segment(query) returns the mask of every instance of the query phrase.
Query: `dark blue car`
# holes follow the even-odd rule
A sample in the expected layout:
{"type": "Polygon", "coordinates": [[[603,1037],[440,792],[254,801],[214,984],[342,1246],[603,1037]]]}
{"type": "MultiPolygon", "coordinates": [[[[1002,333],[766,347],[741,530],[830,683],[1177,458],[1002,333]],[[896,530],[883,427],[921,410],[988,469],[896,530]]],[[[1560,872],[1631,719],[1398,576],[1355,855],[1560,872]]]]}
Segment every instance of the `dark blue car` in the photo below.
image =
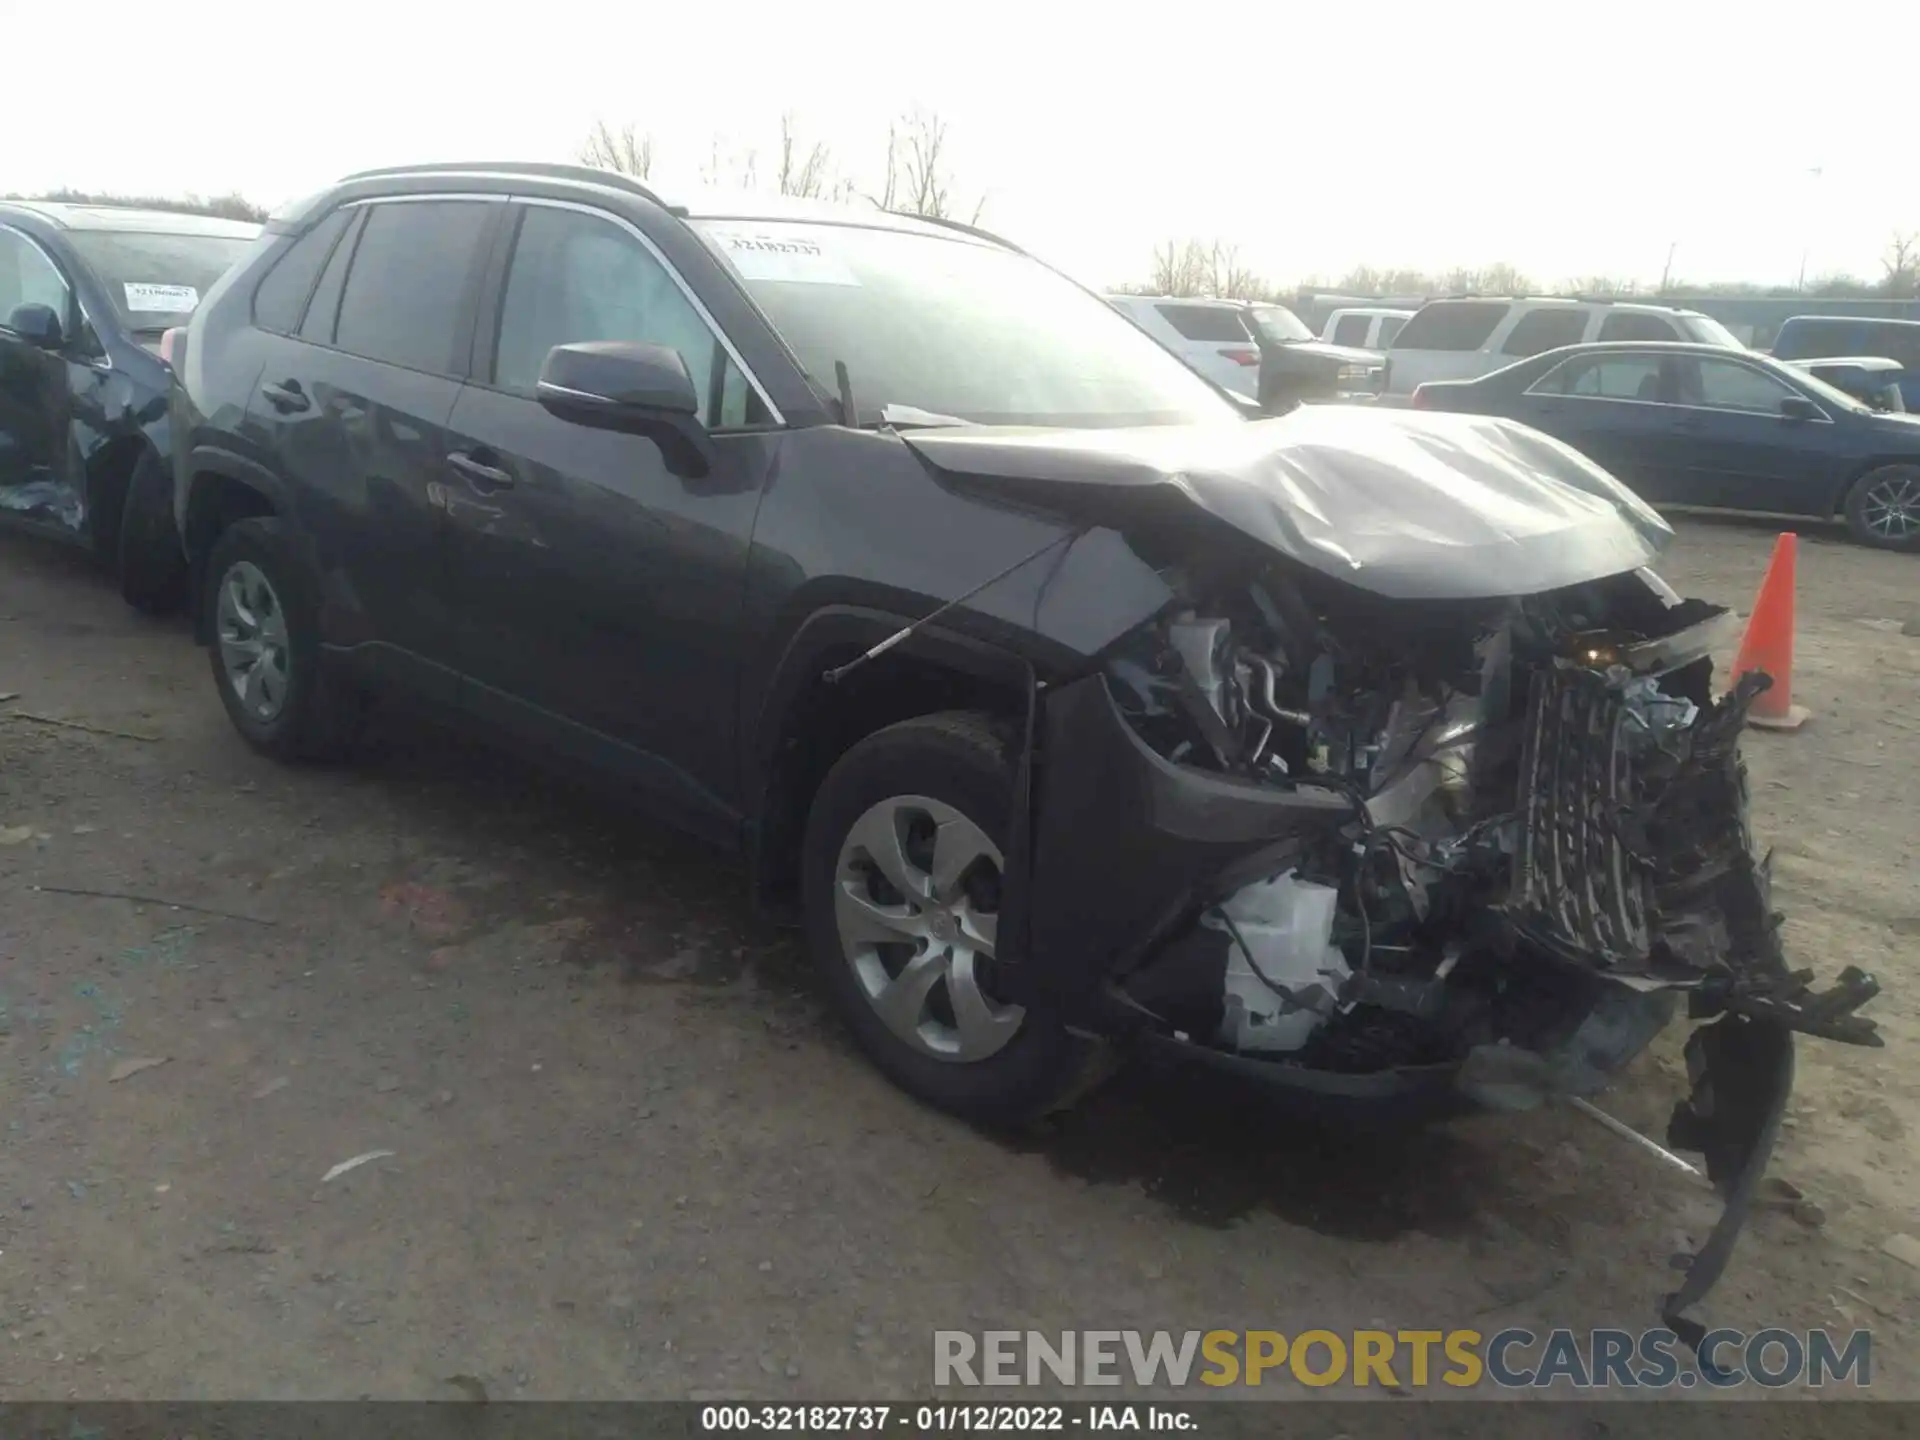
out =
{"type": "Polygon", "coordinates": [[[1794,316],[1783,323],[1770,352],[1778,359],[1796,361],[1841,357],[1883,357],[1899,363],[1905,370],[1899,381],[1904,406],[1908,411],[1920,412],[1920,321],[1860,317],[1794,316]]]}
{"type": "Polygon", "coordinates": [[[1623,342],[1577,345],[1551,350],[1471,381],[1429,382],[1413,392],[1414,407],[1500,416],[1521,421],[1578,448],[1650,501],[1843,519],[1862,543],[1888,549],[1920,549],[1920,416],[1878,413],[1801,369],[1751,351],[1692,344],[1623,342]]]}

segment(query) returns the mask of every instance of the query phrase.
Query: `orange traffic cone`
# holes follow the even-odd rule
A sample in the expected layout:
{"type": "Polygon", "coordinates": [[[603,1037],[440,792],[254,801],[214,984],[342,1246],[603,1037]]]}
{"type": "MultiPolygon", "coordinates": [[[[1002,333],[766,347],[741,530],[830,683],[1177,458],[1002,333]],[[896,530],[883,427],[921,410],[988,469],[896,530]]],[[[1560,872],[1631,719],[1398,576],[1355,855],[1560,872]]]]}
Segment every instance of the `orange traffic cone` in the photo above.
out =
{"type": "Polygon", "coordinates": [[[1794,609],[1797,536],[1792,531],[1780,534],[1756,598],[1732,671],[1732,681],[1753,670],[1769,675],[1773,685],[1754,700],[1747,721],[1757,727],[1780,730],[1796,730],[1810,718],[1810,712],[1792,703],[1791,682],[1795,625],[1794,609]]]}

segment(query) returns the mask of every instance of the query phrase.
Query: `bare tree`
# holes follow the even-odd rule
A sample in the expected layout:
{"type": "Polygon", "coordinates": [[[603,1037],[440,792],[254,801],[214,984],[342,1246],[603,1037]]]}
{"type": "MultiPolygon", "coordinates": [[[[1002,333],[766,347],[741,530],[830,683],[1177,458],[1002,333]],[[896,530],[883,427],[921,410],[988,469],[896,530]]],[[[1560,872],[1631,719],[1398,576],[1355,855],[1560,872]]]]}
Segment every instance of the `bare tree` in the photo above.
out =
{"type": "Polygon", "coordinates": [[[1566,287],[1571,293],[1601,297],[1629,296],[1637,293],[1637,282],[1606,275],[1593,275],[1568,281],[1566,287]]]}
{"type": "Polygon", "coordinates": [[[639,134],[631,123],[614,130],[603,120],[597,120],[578,157],[582,163],[643,179],[648,178],[654,161],[654,146],[651,134],[639,134]]]}
{"type": "Polygon", "coordinates": [[[1362,263],[1351,268],[1341,279],[1335,287],[1340,293],[1364,296],[1375,296],[1384,293],[1381,273],[1372,266],[1362,263]]]}
{"type": "Polygon", "coordinates": [[[1433,277],[1422,271],[1408,268],[1389,270],[1382,276],[1380,294],[1384,296],[1414,296],[1425,295],[1438,288],[1433,277]]]}
{"type": "Polygon", "coordinates": [[[1890,239],[1883,263],[1885,270],[1884,290],[1887,295],[1894,298],[1911,298],[1920,292],[1920,232],[1897,233],[1890,239]]]}
{"type": "MultiPolygon", "coordinates": [[[[889,126],[883,189],[875,199],[880,208],[939,219],[958,218],[949,160],[946,154],[947,127],[941,116],[917,108],[889,126]]],[[[984,191],[972,206],[969,223],[978,223],[987,201],[984,191]]]]}
{"type": "Polygon", "coordinates": [[[1215,240],[1208,254],[1209,292],[1218,297],[1240,299],[1264,299],[1267,295],[1267,283],[1252,268],[1241,261],[1237,245],[1215,240]]]}
{"type": "Polygon", "coordinates": [[[830,151],[824,143],[817,141],[804,148],[798,137],[794,116],[788,111],[781,120],[780,155],[777,190],[782,195],[817,198],[842,187],[830,184],[830,151]]]}
{"type": "Polygon", "coordinates": [[[1174,296],[1198,296],[1207,292],[1211,281],[1212,251],[1198,239],[1170,240],[1155,248],[1151,283],[1152,293],[1174,296]]]}

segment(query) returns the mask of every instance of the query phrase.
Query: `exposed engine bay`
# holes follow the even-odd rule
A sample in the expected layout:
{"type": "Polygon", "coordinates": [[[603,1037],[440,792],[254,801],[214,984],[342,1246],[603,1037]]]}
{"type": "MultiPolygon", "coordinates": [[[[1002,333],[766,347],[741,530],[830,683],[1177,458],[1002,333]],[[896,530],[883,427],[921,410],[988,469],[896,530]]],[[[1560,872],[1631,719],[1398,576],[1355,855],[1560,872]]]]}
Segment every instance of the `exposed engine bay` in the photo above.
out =
{"type": "Polygon", "coordinates": [[[1681,1011],[1717,1023],[1697,1031],[1687,1052],[1696,1090],[1676,1111],[1668,1143],[1707,1153],[1709,1174],[1729,1195],[1728,1219],[1668,1307],[1671,1322],[1717,1278],[1760,1173],[1791,1081],[1791,1031],[1877,1046],[1874,1024],[1858,1013],[1878,983],[1851,967],[1826,991],[1787,964],[1769,899],[1768,865],[1752,853],[1738,738],[1762,675],[1715,696],[1710,653],[1732,618],[1718,607],[1681,599],[1647,570],[1515,600],[1394,602],[1279,563],[1225,580],[1167,573],[1180,604],[1110,656],[1104,676],[1110,698],[1139,739],[1170,764],[1344,802],[1328,825],[1302,833],[1273,871],[1206,898],[1183,933],[1116,980],[1122,995],[1184,1041],[1284,1070],[1356,1077],[1443,1070],[1463,1100],[1491,1109],[1527,1109],[1557,1095],[1594,1095],[1681,1011]]]}

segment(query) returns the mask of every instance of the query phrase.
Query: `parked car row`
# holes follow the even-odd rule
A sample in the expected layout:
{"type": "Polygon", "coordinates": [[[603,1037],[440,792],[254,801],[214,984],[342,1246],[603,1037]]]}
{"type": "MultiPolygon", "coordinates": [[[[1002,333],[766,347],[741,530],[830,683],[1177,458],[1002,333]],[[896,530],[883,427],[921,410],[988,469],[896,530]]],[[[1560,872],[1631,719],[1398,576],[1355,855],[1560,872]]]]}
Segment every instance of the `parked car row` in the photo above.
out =
{"type": "Polygon", "coordinates": [[[1122,294],[1105,297],[1111,305],[1198,372],[1225,389],[1256,401],[1264,410],[1275,414],[1303,401],[1378,393],[1383,373],[1383,358],[1377,351],[1319,340],[1291,311],[1280,305],[1232,300],[1122,294]]]}

